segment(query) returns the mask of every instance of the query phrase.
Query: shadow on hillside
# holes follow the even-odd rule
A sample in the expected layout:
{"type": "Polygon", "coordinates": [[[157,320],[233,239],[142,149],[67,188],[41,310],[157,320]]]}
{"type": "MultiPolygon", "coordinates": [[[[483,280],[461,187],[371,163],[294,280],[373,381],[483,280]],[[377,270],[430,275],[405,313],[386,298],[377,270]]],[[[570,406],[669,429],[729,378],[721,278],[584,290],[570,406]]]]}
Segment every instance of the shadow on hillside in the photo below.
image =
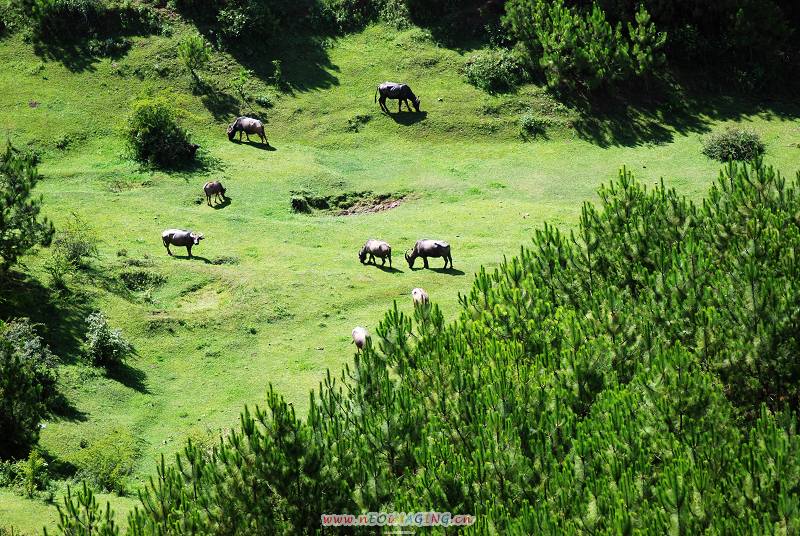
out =
{"type": "Polygon", "coordinates": [[[60,357],[62,362],[71,363],[76,362],[80,353],[81,343],[85,333],[85,319],[93,311],[86,298],[77,293],[65,293],[56,295],[39,281],[26,274],[12,271],[0,283],[0,319],[5,320],[17,317],[26,317],[35,323],[40,324],[38,331],[53,352],[60,357]]]}
{"type": "Polygon", "coordinates": [[[430,268],[430,270],[435,272],[452,276],[464,276],[465,272],[457,269],[451,268],[430,268]]]}
{"type": "Polygon", "coordinates": [[[150,393],[146,385],[146,374],[142,371],[131,366],[126,363],[121,363],[108,370],[107,375],[110,379],[117,381],[123,385],[140,393],[146,394],[150,393]]]}
{"type": "Polygon", "coordinates": [[[397,123],[403,125],[408,126],[417,123],[426,119],[429,112],[423,111],[419,112],[402,112],[392,113],[386,114],[390,117],[397,123]]]}
{"type": "Polygon", "coordinates": [[[677,88],[646,90],[638,93],[622,92],[592,99],[581,96],[560,96],[560,100],[578,112],[578,119],[572,124],[579,137],[601,147],[620,146],[658,145],[672,142],[675,135],[702,134],[708,133],[716,121],[737,121],[752,115],[759,115],[768,119],[796,120],[800,115],[800,108],[786,100],[759,101],[747,95],[727,94],[720,90],[696,89],[688,88],[677,88]]]}
{"type": "Polygon", "coordinates": [[[200,261],[206,264],[214,264],[210,260],[202,256],[194,255],[191,258],[187,255],[181,255],[173,254],[172,257],[176,259],[192,261],[200,261]]]}
{"type": "Polygon", "coordinates": [[[216,120],[227,122],[239,115],[239,101],[236,97],[218,89],[206,83],[201,100],[203,104],[216,120]]]}

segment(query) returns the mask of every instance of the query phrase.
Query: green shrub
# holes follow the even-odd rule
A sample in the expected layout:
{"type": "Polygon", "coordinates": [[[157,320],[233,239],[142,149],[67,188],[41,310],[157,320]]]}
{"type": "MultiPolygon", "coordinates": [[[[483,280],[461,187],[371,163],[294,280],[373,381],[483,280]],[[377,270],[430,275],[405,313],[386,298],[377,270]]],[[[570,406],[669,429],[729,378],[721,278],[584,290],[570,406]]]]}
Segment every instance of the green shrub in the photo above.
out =
{"type": "Polygon", "coordinates": [[[61,255],[71,264],[76,267],[85,263],[88,258],[97,256],[98,250],[99,235],[93,227],[76,213],[73,212],[67,222],[56,231],[52,245],[54,250],[54,255],[61,255]]]}
{"type": "Polygon", "coordinates": [[[50,350],[36,330],[37,326],[27,318],[15,318],[6,323],[0,322],[0,337],[8,341],[16,354],[29,369],[41,389],[40,395],[43,402],[48,405],[54,404],[57,397],[57,383],[58,377],[57,368],[58,362],[57,358],[50,350]]]}
{"type": "Polygon", "coordinates": [[[125,134],[130,149],[135,159],[155,167],[166,168],[174,168],[184,166],[193,159],[195,154],[190,145],[188,135],[177,123],[175,111],[166,99],[162,98],[146,99],[135,102],[127,123],[125,134]]]}
{"type": "Polygon", "coordinates": [[[540,136],[545,134],[546,130],[549,125],[549,121],[543,118],[542,118],[531,112],[527,112],[520,117],[520,133],[523,138],[540,136]]]}
{"type": "Polygon", "coordinates": [[[493,92],[499,92],[511,90],[521,82],[522,76],[520,63],[512,53],[503,49],[494,49],[475,53],[468,57],[463,68],[467,81],[471,84],[486,91],[493,92]]]}
{"type": "Polygon", "coordinates": [[[751,160],[763,154],[765,146],[760,137],[756,132],[734,127],[729,127],[724,130],[708,136],[703,143],[703,154],[710,158],[721,161],[742,161],[751,160]]]}
{"type": "Polygon", "coordinates": [[[126,492],[126,479],[133,471],[140,453],[140,442],[130,431],[123,429],[114,429],[109,433],[94,440],[89,440],[86,447],[75,453],[70,460],[78,469],[78,477],[86,480],[103,490],[122,494],[126,492]]]}
{"type": "Polygon", "coordinates": [[[48,470],[48,465],[44,458],[37,449],[32,449],[27,459],[20,461],[16,463],[14,486],[22,492],[27,498],[32,498],[40,492],[48,489],[50,481],[48,470]]]}
{"type": "Polygon", "coordinates": [[[133,353],[133,346],[123,338],[121,330],[111,328],[105,316],[100,312],[90,314],[86,319],[87,327],[84,346],[86,354],[94,365],[110,368],[122,363],[126,357],[133,353]]]}
{"type": "Polygon", "coordinates": [[[141,291],[162,285],[166,280],[165,276],[150,270],[137,269],[133,270],[126,270],[120,273],[120,278],[124,285],[130,290],[137,291],[141,291]]]}

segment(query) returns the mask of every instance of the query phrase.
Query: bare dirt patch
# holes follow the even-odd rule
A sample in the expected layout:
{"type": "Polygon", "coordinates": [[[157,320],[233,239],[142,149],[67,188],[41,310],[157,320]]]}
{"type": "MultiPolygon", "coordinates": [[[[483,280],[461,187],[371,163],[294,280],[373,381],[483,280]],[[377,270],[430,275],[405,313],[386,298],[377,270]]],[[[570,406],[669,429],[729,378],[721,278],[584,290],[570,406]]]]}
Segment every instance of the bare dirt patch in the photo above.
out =
{"type": "Polygon", "coordinates": [[[393,209],[400,205],[403,201],[408,199],[409,193],[383,193],[377,194],[371,191],[351,192],[329,195],[316,195],[303,191],[293,191],[291,201],[292,210],[297,213],[313,214],[317,213],[340,216],[374,213],[393,209]]]}

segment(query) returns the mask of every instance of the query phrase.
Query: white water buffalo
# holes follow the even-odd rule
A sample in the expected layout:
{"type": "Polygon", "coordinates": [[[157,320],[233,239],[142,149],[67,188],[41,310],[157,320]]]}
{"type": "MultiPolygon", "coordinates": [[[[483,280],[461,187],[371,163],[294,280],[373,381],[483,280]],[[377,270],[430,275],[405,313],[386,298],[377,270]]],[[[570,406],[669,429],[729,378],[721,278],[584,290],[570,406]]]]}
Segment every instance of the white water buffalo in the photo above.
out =
{"type": "Polygon", "coordinates": [[[352,331],[352,335],[353,341],[359,351],[363,350],[369,337],[367,330],[363,327],[357,326],[352,331]]]}
{"type": "Polygon", "coordinates": [[[169,246],[184,246],[187,248],[188,256],[192,258],[192,247],[199,244],[205,235],[196,233],[191,231],[178,229],[166,229],[162,234],[162,241],[169,255],[172,256],[169,246]]]}
{"type": "Polygon", "coordinates": [[[362,248],[359,253],[358,256],[361,263],[370,262],[376,265],[375,257],[382,258],[382,266],[384,266],[388,257],[390,269],[392,265],[391,252],[391,246],[387,243],[383,241],[374,239],[369,239],[362,248]],[[366,260],[369,255],[369,261],[366,260]]]}
{"type": "Polygon", "coordinates": [[[225,202],[226,197],[225,196],[226,190],[222,184],[218,181],[212,181],[206,183],[203,188],[207,199],[207,204],[212,207],[211,199],[213,195],[215,203],[219,200],[221,195],[221,202],[225,202]]]}
{"type": "Polygon", "coordinates": [[[394,99],[398,100],[398,114],[402,109],[402,103],[405,102],[408,110],[411,111],[411,107],[409,104],[409,98],[413,104],[416,111],[420,112],[420,100],[413,92],[409,86],[403,83],[385,82],[377,86],[375,96],[375,100],[380,102],[381,109],[388,113],[390,113],[386,104],[386,99],[394,99]]]}
{"type": "Polygon", "coordinates": [[[424,289],[420,288],[414,288],[411,292],[412,298],[415,306],[429,304],[429,298],[428,294],[424,289]]]}
{"type": "Polygon", "coordinates": [[[413,268],[414,263],[417,257],[423,258],[424,268],[428,268],[428,257],[437,258],[444,258],[445,263],[443,268],[447,269],[449,263],[451,270],[453,267],[450,246],[447,242],[437,240],[423,239],[416,242],[414,248],[405,254],[405,258],[409,265],[409,268],[413,268]]]}
{"type": "Polygon", "coordinates": [[[230,141],[232,142],[237,131],[239,134],[239,140],[241,143],[242,133],[244,133],[249,143],[249,134],[257,134],[264,144],[268,145],[268,143],[263,124],[260,120],[248,117],[239,117],[227,128],[227,134],[230,141]]]}

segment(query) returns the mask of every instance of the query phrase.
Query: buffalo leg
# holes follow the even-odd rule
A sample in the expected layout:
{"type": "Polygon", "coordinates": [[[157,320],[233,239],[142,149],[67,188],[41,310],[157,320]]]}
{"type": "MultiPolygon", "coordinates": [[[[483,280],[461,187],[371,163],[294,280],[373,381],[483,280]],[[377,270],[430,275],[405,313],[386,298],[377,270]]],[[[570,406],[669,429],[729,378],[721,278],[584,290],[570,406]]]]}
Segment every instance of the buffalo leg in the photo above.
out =
{"type": "Polygon", "coordinates": [[[239,140],[241,143],[242,139],[242,132],[244,132],[240,130],[239,133],[239,140]]]}
{"type": "Polygon", "coordinates": [[[382,266],[385,266],[386,260],[386,259],[384,256],[382,259],[382,266]]]}
{"type": "Polygon", "coordinates": [[[387,112],[388,114],[389,112],[388,108],[386,105],[386,97],[382,95],[381,95],[379,99],[379,103],[382,110],[387,112]]]}
{"type": "Polygon", "coordinates": [[[167,250],[168,254],[168,255],[172,256],[172,254],[170,250],[169,245],[168,243],[165,243],[165,246],[167,250]]]}
{"type": "Polygon", "coordinates": [[[402,99],[398,99],[398,113],[402,111],[402,99]]]}
{"type": "Polygon", "coordinates": [[[423,258],[424,268],[427,269],[429,268],[428,261],[427,257],[421,257],[423,258]]]}
{"type": "Polygon", "coordinates": [[[188,257],[191,258],[192,258],[192,253],[191,251],[192,247],[193,246],[189,245],[185,247],[187,247],[188,257]]]}
{"type": "Polygon", "coordinates": [[[390,253],[388,257],[389,262],[389,266],[391,269],[392,265],[392,260],[391,255],[390,253]]]}

